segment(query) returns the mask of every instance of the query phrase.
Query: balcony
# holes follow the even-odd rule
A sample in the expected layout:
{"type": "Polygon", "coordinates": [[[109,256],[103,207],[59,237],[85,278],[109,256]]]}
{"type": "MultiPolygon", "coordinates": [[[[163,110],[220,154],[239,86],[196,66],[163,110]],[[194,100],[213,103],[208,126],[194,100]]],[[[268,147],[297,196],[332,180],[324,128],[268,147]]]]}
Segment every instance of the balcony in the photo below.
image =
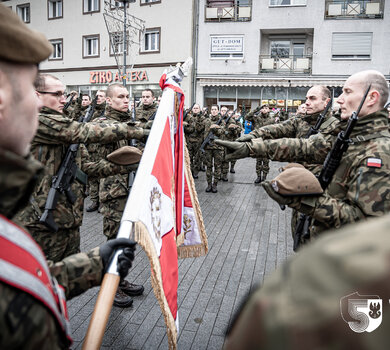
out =
{"type": "Polygon", "coordinates": [[[237,0],[233,1],[220,1],[208,0],[205,6],[205,22],[240,22],[251,21],[252,9],[252,0],[241,1],[237,0]]]}
{"type": "Polygon", "coordinates": [[[383,19],[384,4],[384,0],[366,1],[333,1],[325,0],[325,19],[383,19]]]}
{"type": "Polygon", "coordinates": [[[291,55],[288,57],[276,57],[269,55],[260,55],[259,62],[259,72],[262,73],[287,74],[311,74],[312,66],[312,55],[296,56],[291,55]]]}

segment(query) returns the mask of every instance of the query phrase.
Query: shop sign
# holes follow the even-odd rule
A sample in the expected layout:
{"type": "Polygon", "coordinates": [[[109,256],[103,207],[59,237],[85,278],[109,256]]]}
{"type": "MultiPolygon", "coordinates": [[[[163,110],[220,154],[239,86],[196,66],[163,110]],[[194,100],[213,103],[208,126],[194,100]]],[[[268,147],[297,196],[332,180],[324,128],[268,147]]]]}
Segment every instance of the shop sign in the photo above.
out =
{"type": "MultiPolygon", "coordinates": [[[[90,84],[101,84],[115,82],[122,82],[122,76],[117,72],[113,73],[110,71],[90,71],[90,78],[89,80],[90,84]]],[[[148,81],[148,76],[146,71],[131,71],[127,73],[126,78],[127,82],[148,81]]]]}
{"type": "Polygon", "coordinates": [[[243,49],[244,37],[242,36],[212,36],[210,37],[211,41],[211,47],[210,52],[213,53],[224,53],[228,54],[235,53],[243,53],[243,49]]]}

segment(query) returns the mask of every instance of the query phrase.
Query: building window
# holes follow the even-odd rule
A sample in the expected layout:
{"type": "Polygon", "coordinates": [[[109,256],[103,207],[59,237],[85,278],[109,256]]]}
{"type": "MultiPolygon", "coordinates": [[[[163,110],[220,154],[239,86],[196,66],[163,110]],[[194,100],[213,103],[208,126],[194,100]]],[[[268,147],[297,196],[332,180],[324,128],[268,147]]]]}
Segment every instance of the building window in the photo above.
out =
{"type": "Polygon", "coordinates": [[[306,6],[306,4],[307,0],[269,0],[269,6],[306,6]]]}
{"type": "Polygon", "coordinates": [[[100,53],[100,38],[99,33],[95,35],[83,36],[83,58],[88,58],[99,57],[100,53]]]}
{"type": "Polygon", "coordinates": [[[218,35],[219,36],[210,36],[210,58],[223,59],[242,59],[244,52],[244,37],[235,35],[226,35],[222,36],[218,35]]]}
{"type": "Polygon", "coordinates": [[[149,5],[157,3],[161,3],[161,0],[140,0],[140,4],[141,6],[144,5],[149,5]]]}
{"type": "Polygon", "coordinates": [[[52,19],[61,18],[63,17],[63,1],[61,0],[48,0],[48,19],[52,19]]]}
{"type": "Polygon", "coordinates": [[[85,14],[87,13],[100,12],[100,0],[83,0],[83,13],[85,14]]]}
{"type": "Polygon", "coordinates": [[[160,46],[161,28],[149,28],[151,29],[146,29],[143,41],[142,40],[141,52],[139,53],[159,53],[160,51],[160,46]]]}
{"type": "Polygon", "coordinates": [[[24,23],[30,23],[30,4],[28,3],[25,4],[17,5],[17,13],[21,19],[24,23]]]}
{"type": "Polygon", "coordinates": [[[63,39],[54,39],[50,40],[50,42],[53,46],[53,52],[51,56],[49,57],[49,61],[52,60],[62,60],[63,58],[63,39]]]}
{"type": "Polygon", "coordinates": [[[372,37],[372,32],[357,32],[353,33],[332,33],[332,59],[371,59],[372,37]]]}
{"type": "MultiPolygon", "coordinates": [[[[113,32],[115,33],[110,33],[110,56],[114,56],[116,54],[123,54],[124,43],[123,42],[123,32],[113,32]]],[[[128,49],[129,41],[129,36],[128,38],[129,33],[127,31],[127,47],[128,49]]]]}

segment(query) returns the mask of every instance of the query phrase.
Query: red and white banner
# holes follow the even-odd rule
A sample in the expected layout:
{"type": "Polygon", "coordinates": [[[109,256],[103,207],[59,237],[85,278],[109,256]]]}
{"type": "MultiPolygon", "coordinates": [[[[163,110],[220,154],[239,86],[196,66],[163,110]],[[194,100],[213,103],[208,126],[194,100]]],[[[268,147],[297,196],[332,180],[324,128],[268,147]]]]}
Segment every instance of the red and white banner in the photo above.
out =
{"type": "Polygon", "coordinates": [[[170,80],[167,86],[163,76],[161,83],[163,94],[136,176],[123,216],[121,221],[130,221],[135,223],[135,238],[149,256],[152,271],[151,278],[154,291],[162,309],[167,326],[169,343],[170,348],[176,348],[176,342],[178,330],[177,296],[178,278],[178,263],[176,239],[177,232],[181,232],[184,196],[184,149],[183,128],[182,124],[184,97],[183,93],[177,84],[170,80]]]}

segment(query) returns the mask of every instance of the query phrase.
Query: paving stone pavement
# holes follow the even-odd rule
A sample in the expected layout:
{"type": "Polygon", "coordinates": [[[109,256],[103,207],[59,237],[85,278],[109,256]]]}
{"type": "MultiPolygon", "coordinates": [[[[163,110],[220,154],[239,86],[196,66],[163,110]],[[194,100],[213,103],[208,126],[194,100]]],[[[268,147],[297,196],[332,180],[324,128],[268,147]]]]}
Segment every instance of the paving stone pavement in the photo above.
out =
{"type": "MultiPolygon", "coordinates": [[[[178,339],[178,349],[222,349],[225,331],[234,313],[247,293],[257,285],[292,253],[292,241],[290,231],[291,210],[280,211],[279,205],[268,197],[262,187],[253,183],[256,177],[255,168],[255,159],[243,159],[238,161],[235,167],[236,174],[228,174],[229,181],[218,183],[218,194],[205,193],[206,186],[205,173],[200,172],[195,183],[208,237],[209,251],[205,257],[179,260],[179,276],[178,297],[180,333],[178,339]]],[[[144,285],[145,289],[143,296],[134,298],[133,306],[127,309],[113,307],[101,349],[168,349],[168,344],[164,320],[150,283],[150,265],[144,252],[138,247],[134,264],[127,278],[131,282],[144,285]]],[[[95,287],[68,302],[70,320],[74,342],[72,349],[81,349],[99,289],[95,287]]],[[[102,233],[102,215],[95,213],[85,213],[81,234],[81,250],[86,251],[105,242],[105,237],[102,233]]],[[[282,163],[272,162],[269,178],[275,177],[282,163]]]]}

